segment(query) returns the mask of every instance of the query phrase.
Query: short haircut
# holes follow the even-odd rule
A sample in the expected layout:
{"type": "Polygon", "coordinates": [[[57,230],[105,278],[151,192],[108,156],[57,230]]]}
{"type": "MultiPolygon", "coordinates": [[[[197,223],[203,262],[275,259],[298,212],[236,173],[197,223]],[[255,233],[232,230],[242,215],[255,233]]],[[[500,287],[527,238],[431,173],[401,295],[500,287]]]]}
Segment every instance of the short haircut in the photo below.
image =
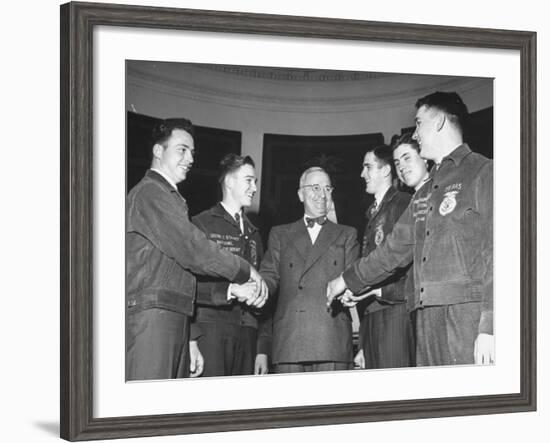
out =
{"type": "Polygon", "coordinates": [[[374,155],[376,160],[380,168],[381,168],[387,165],[390,166],[392,179],[396,176],[395,172],[395,168],[393,160],[393,152],[389,145],[378,145],[380,146],[371,147],[366,150],[365,155],[371,151],[374,155]]]}
{"type": "Polygon", "coordinates": [[[406,133],[392,137],[392,153],[400,146],[405,144],[409,145],[419,153],[420,153],[420,148],[417,141],[412,137],[413,133],[407,131],[406,133]]]}
{"type": "Polygon", "coordinates": [[[444,92],[438,91],[419,99],[416,103],[416,110],[425,105],[428,108],[435,108],[445,113],[451,122],[462,131],[464,129],[469,114],[466,106],[459,95],[455,92],[444,92]]]}
{"type": "Polygon", "coordinates": [[[244,157],[234,153],[231,153],[224,156],[221,160],[219,164],[218,182],[223,185],[224,180],[227,175],[237,170],[244,165],[249,165],[255,168],[255,164],[250,156],[244,156],[244,157]]]}
{"type": "Polygon", "coordinates": [[[326,174],[329,178],[330,181],[330,176],[324,168],[318,166],[314,166],[308,168],[301,174],[299,182],[299,188],[303,187],[307,177],[310,173],[317,172],[322,172],[326,174]]]}
{"type": "Polygon", "coordinates": [[[162,120],[155,125],[152,131],[151,142],[151,146],[158,144],[163,145],[169,139],[172,134],[172,131],[176,129],[183,130],[190,134],[194,138],[194,130],[192,122],[190,120],[183,118],[170,118],[168,119],[162,120]]]}

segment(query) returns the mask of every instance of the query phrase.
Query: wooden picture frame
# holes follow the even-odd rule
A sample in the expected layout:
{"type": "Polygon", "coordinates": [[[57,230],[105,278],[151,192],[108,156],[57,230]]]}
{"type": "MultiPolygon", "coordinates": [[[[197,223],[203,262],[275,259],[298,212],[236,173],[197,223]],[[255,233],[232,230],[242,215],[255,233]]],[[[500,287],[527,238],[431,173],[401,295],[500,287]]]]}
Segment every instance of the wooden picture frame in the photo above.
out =
{"type": "Polygon", "coordinates": [[[61,305],[61,437],[69,441],[211,432],[438,417],[531,411],[536,410],[536,34],[531,32],[318,18],[87,3],[69,3],[61,6],[61,305]],[[93,170],[93,29],[98,26],[107,26],[237,33],[295,37],[438,45],[474,48],[510,49],[519,52],[521,68],[521,123],[521,215],[520,372],[520,393],[473,396],[243,410],[99,418],[93,416],[94,389],[93,356],[93,170]]]}

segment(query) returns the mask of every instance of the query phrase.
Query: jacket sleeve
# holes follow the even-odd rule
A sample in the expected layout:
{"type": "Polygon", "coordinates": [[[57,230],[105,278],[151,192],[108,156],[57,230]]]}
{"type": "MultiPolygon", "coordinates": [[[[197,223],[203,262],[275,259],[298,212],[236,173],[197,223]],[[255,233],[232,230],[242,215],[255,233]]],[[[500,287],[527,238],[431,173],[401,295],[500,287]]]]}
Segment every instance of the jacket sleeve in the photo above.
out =
{"type": "Polygon", "coordinates": [[[413,258],[414,236],[414,223],[412,215],[412,205],[409,205],[398,221],[395,225],[391,233],[381,245],[380,245],[366,257],[361,258],[346,269],[343,274],[344,281],[349,289],[355,293],[359,293],[367,287],[375,285],[387,279],[400,269],[411,263],[413,258]]]}
{"type": "Polygon", "coordinates": [[[271,230],[268,241],[268,245],[266,253],[261,262],[260,273],[268,286],[270,297],[274,295],[278,289],[280,277],[280,267],[279,269],[281,246],[280,237],[278,229],[276,227],[271,230]]]}
{"type": "Polygon", "coordinates": [[[357,231],[355,228],[351,228],[346,238],[345,247],[345,266],[352,264],[358,259],[360,254],[358,241],[357,240],[357,231]]]}
{"type": "Polygon", "coordinates": [[[211,306],[226,306],[232,303],[232,299],[228,299],[228,292],[230,283],[227,281],[209,281],[204,279],[204,277],[197,277],[197,293],[196,300],[197,304],[211,306]]]}
{"type": "Polygon", "coordinates": [[[272,335],[272,330],[273,316],[271,310],[267,312],[258,319],[258,334],[256,354],[266,354],[271,361],[272,335]]]}
{"type": "Polygon", "coordinates": [[[189,220],[187,212],[176,198],[183,198],[178,194],[168,193],[157,187],[151,186],[140,190],[141,194],[129,202],[128,210],[132,217],[126,217],[133,222],[127,228],[127,232],[134,232],[145,237],[167,256],[172,258],[181,266],[196,274],[216,276],[240,283],[246,282],[250,275],[250,267],[247,262],[222,249],[216,244],[208,239],[205,234],[193,225],[189,220]]]}
{"type": "Polygon", "coordinates": [[[194,318],[193,318],[190,324],[190,333],[189,340],[191,341],[195,341],[203,335],[202,330],[198,323],[196,322],[194,318]]]}
{"type": "Polygon", "coordinates": [[[476,189],[476,202],[478,210],[481,215],[481,246],[481,261],[480,265],[482,270],[481,276],[482,284],[482,309],[478,332],[481,333],[493,334],[493,166],[492,162],[488,162],[486,166],[481,169],[478,175],[479,179],[476,189]]]}
{"type": "MultiPolygon", "coordinates": [[[[382,299],[393,300],[397,297],[401,297],[404,296],[407,272],[411,268],[408,264],[407,266],[396,271],[394,275],[387,281],[381,282],[381,295],[382,299]]],[[[411,200],[411,196],[403,192],[399,192],[396,196],[394,205],[392,209],[392,217],[390,221],[391,225],[385,235],[390,234],[397,221],[406,210],[411,200]]]]}
{"type": "MultiPolygon", "coordinates": [[[[272,327],[273,321],[274,299],[268,299],[262,310],[260,317],[258,319],[258,336],[256,350],[256,354],[264,354],[268,356],[268,360],[271,361],[272,337],[272,327]]],[[[263,246],[259,234],[257,237],[257,245],[258,261],[260,264],[263,260],[264,255],[263,246]]]]}

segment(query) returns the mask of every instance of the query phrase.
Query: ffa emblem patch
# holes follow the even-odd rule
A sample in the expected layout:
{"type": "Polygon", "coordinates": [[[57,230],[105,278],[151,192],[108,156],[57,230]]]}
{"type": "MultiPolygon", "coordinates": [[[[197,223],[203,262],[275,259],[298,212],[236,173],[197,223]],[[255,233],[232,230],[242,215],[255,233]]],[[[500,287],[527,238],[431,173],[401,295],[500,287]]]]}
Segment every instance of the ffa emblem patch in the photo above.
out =
{"type": "Polygon", "coordinates": [[[380,245],[384,239],[384,234],[383,230],[382,225],[378,225],[376,229],[375,236],[375,242],[376,246],[380,245]]]}
{"type": "Polygon", "coordinates": [[[444,198],[439,208],[439,211],[442,216],[445,216],[452,212],[455,208],[457,203],[456,199],[456,195],[459,191],[452,191],[444,193],[444,198]]]}

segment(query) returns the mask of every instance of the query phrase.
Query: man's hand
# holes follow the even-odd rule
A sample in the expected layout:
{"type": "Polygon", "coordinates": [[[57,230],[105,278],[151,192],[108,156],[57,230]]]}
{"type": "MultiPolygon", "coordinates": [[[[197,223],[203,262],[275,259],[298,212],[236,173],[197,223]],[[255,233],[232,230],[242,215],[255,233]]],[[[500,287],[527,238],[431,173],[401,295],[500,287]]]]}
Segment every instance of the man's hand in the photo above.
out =
{"type": "Polygon", "coordinates": [[[368,292],[362,294],[355,295],[347,288],[344,293],[340,299],[339,299],[343,306],[348,308],[352,308],[356,306],[358,302],[370,296],[376,296],[381,297],[381,288],[368,292]]]}
{"type": "Polygon", "coordinates": [[[260,375],[267,374],[268,372],[268,358],[266,354],[258,354],[256,355],[254,372],[255,375],[260,375]]]}
{"type": "Polygon", "coordinates": [[[354,358],[354,364],[355,366],[360,368],[361,369],[365,369],[365,361],[363,349],[360,349],[354,358]]]}
{"type": "Polygon", "coordinates": [[[256,298],[258,293],[258,286],[256,282],[250,279],[248,282],[241,284],[230,283],[230,292],[232,296],[233,296],[240,302],[246,303],[248,300],[256,298]]]}
{"type": "Polygon", "coordinates": [[[255,282],[257,286],[257,290],[256,297],[247,301],[246,303],[257,308],[261,308],[266,302],[268,297],[268,289],[266,283],[254,267],[251,266],[250,275],[250,279],[255,282]]]}
{"type": "Polygon", "coordinates": [[[326,295],[327,295],[327,307],[331,308],[330,307],[334,299],[341,295],[346,289],[346,284],[341,274],[340,276],[333,280],[328,283],[326,295]]]}
{"type": "Polygon", "coordinates": [[[202,374],[204,367],[204,360],[198,346],[197,341],[194,340],[189,342],[190,366],[190,377],[195,378],[193,377],[198,377],[202,374]]]}
{"type": "Polygon", "coordinates": [[[475,364],[485,364],[485,365],[494,363],[494,335],[482,333],[480,333],[477,337],[475,341],[474,350],[474,358],[475,364]]]}

